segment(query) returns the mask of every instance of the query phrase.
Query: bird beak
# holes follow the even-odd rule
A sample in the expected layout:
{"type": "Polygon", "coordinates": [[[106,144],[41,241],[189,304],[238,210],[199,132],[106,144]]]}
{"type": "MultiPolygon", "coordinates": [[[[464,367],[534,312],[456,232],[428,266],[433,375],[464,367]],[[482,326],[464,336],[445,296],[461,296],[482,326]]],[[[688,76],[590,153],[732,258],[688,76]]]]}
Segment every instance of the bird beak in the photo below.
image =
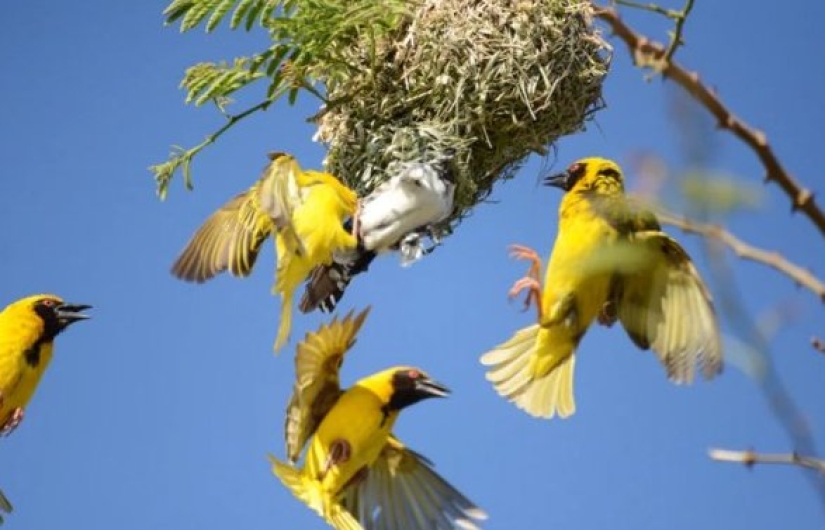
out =
{"type": "Polygon", "coordinates": [[[564,172],[546,177],[542,180],[544,185],[549,186],[560,188],[565,191],[569,191],[570,187],[569,184],[571,175],[569,171],[564,171],[564,172]]]}
{"type": "Polygon", "coordinates": [[[429,378],[423,378],[425,379],[420,379],[415,382],[415,387],[416,393],[426,397],[445,397],[450,394],[450,390],[445,386],[429,378]]]}
{"type": "Polygon", "coordinates": [[[56,308],[56,314],[60,323],[65,326],[74,322],[91,318],[90,316],[81,312],[92,307],[91,305],[79,304],[69,304],[65,303],[56,308]]]}

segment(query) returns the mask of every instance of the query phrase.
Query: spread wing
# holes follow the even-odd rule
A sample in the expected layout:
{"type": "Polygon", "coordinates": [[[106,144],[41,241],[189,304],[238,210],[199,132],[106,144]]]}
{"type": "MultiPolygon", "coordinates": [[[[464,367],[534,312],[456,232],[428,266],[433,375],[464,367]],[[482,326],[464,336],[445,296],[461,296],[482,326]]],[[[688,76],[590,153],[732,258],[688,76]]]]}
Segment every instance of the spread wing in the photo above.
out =
{"type": "Polygon", "coordinates": [[[227,270],[233,275],[243,277],[248,276],[254,264],[262,244],[270,234],[272,229],[272,221],[256,208],[253,198],[257,184],[253,188],[233,198],[210,216],[192,237],[173,265],[171,271],[177,277],[183,280],[202,283],[227,270]]]}
{"type": "Polygon", "coordinates": [[[369,307],[354,317],[352,310],[341,321],[336,317],[329,323],[322,326],[318,331],[308,333],[304,340],[298,344],[295,360],[296,381],[293,388],[293,392],[287,407],[286,424],[285,428],[287,453],[289,460],[294,463],[298,460],[305,444],[315,431],[323,418],[329,411],[342,393],[339,380],[339,370],[345,354],[355,342],[355,337],[370,311],[369,307]]]}
{"type": "Polygon", "coordinates": [[[368,470],[364,479],[351,485],[345,490],[342,504],[361,524],[365,530],[450,530],[456,528],[468,530],[478,529],[477,522],[486,519],[487,514],[450,484],[435,471],[432,463],[425,457],[407,448],[391,436],[376,462],[368,470]]]}
{"type": "Polygon", "coordinates": [[[687,254],[677,242],[663,232],[651,230],[631,234],[629,244],[638,259],[633,260],[636,265],[625,272],[619,281],[617,315],[631,339],[640,348],[654,350],[666,368],[669,377],[677,383],[689,383],[693,380],[696,366],[700,367],[705,378],[711,378],[722,370],[722,353],[717,321],[710,295],[698,272],[687,254]]]}
{"type": "Polygon", "coordinates": [[[294,211],[304,200],[304,185],[305,175],[295,159],[291,156],[283,153],[270,153],[271,162],[264,171],[257,188],[256,198],[259,209],[270,218],[279,234],[283,237],[288,250],[299,255],[303,254],[305,250],[302,241],[295,230],[293,222],[294,211]]]}
{"type": "Polygon", "coordinates": [[[202,283],[227,270],[234,276],[244,277],[250,274],[263,243],[275,229],[279,232],[290,250],[299,253],[303,252],[303,245],[292,225],[292,213],[302,199],[300,183],[302,171],[293,157],[279,153],[271,155],[272,160],[259,180],[247,191],[236,196],[211,215],[195,233],[173,265],[171,273],[182,280],[202,283]]]}

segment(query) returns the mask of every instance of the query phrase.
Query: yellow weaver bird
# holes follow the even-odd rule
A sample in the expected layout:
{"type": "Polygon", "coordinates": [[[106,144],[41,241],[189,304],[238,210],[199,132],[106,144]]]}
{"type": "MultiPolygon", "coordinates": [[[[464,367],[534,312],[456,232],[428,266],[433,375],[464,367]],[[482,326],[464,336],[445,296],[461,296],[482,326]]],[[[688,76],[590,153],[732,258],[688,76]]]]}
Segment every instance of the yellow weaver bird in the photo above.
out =
{"type": "Polygon", "coordinates": [[[586,158],[571,165],[565,172],[545,179],[545,185],[562,188],[566,192],[559,209],[558,234],[548,263],[543,288],[539,279],[541,262],[534,250],[518,245],[510,247],[513,257],[532,261],[526,277],[516,282],[509,293],[510,298],[528,290],[526,307],[535,302],[539,322],[516,332],[512,338],[481,357],[481,363],[490,366],[487,376],[498,393],[532,416],[548,418],[558,415],[563,418],[574,414],[573,377],[576,348],[594,319],[607,327],[619,320],[635,345],[643,350],[652,349],[666,368],[668,377],[676,383],[691,383],[698,364],[704,377],[710,379],[722,370],[722,353],[717,321],[709,293],[688,255],[677,242],[662,231],[655,215],[637,207],[625,197],[622,171],[615,162],[601,158],[586,158]]]}
{"type": "MultiPolygon", "coordinates": [[[[57,296],[44,294],[27,297],[8,305],[0,314],[0,435],[8,435],[20,424],[24,415],[24,410],[34,393],[43,374],[51,361],[54,338],[72,323],[89,318],[83,311],[92,307],[88,305],[66,303],[57,296]]],[[[12,506],[0,490],[0,511],[11,512],[12,506]]]]}
{"type": "Polygon", "coordinates": [[[396,530],[477,529],[474,520],[485,519],[487,515],[435,472],[430,461],[405,446],[391,434],[401,409],[425,399],[448,396],[449,390],[416,368],[394,367],[362,379],[346,391],[340,388],[339,369],[368,313],[368,309],[353,317],[352,311],[341,320],[336,319],[307,336],[298,346],[295,359],[296,383],[287,409],[286,432],[287,458],[294,464],[308,444],[303,466],[300,470],[269,455],[273,472],[292,493],[338,530],[389,528],[396,530]]]}
{"type": "Polygon", "coordinates": [[[343,221],[356,213],[357,195],[331,174],[318,171],[302,170],[293,156],[275,152],[261,178],[248,190],[236,196],[209,217],[193,236],[172,267],[172,273],[182,280],[202,283],[227,270],[234,276],[244,277],[249,275],[264,241],[272,234],[275,240],[277,261],[276,278],[273,292],[280,294],[282,303],[280,323],[274,349],[279,350],[289,338],[294,291],[317,265],[331,264],[334,251],[355,249],[357,239],[343,228],[343,221]]]}

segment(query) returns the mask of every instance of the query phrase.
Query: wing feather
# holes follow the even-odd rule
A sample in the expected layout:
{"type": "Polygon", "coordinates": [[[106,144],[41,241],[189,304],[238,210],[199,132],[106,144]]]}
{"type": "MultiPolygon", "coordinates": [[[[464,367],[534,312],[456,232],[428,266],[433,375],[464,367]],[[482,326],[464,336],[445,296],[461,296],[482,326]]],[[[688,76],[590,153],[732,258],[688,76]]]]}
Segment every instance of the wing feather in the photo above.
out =
{"type": "Polygon", "coordinates": [[[429,530],[463,528],[469,530],[477,530],[479,522],[487,517],[485,513],[435,471],[431,462],[423,456],[407,448],[396,439],[391,437],[376,462],[371,466],[364,480],[346,488],[342,502],[346,509],[358,518],[365,530],[429,530]]]}
{"type": "Polygon", "coordinates": [[[369,307],[355,316],[350,311],[341,321],[336,317],[329,323],[322,326],[318,331],[308,333],[303,341],[298,344],[295,359],[296,380],[287,409],[285,430],[287,453],[289,460],[294,463],[298,460],[305,444],[315,431],[323,418],[333,406],[342,392],[339,380],[339,370],[346,352],[353,346],[357,334],[370,311],[369,307]]]}
{"type": "Polygon", "coordinates": [[[646,231],[633,234],[630,243],[642,253],[643,259],[634,260],[638,265],[622,275],[618,306],[618,317],[631,339],[642,349],[652,349],[666,368],[669,378],[678,383],[689,383],[693,380],[696,367],[700,367],[704,377],[710,379],[722,370],[722,352],[717,320],[710,295],[698,272],[687,254],[675,240],[660,231],[646,231]]]}
{"type": "Polygon", "coordinates": [[[247,191],[236,196],[211,215],[195,233],[172,266],[172,274],[183,280],[202,283],[227,270],[234,276],[244,277],[249,275],[263,243],[271,233],[272,225],[267,216],[258,211],[252,198],[258,184],[247,191]]]}

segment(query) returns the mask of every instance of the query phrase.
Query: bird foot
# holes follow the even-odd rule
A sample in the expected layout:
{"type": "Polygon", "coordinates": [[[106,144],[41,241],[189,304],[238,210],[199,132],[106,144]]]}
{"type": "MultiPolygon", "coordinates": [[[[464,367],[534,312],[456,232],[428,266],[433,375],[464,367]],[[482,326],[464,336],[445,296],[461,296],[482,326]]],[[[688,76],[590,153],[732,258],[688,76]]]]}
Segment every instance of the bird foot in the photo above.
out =
{"type": "Polygon", "coordinates": [[[0,426],[0,436],[7,436],[13,432],[20,424],[24,417],[24,411],[22,407],[18,407],[13,410],[11,414],[2,426],[0,426]]]}
{"type": "Polygon", "coordinates": [[[606,301],[603,305],[597,317],[597,321],[601,326],[612,327],[618,319],[616,302],[610,301],[606,301]]]}
{"type": "Polygon", "coordinates": [[[536,251],[526,246],[517,244],[512,244],[509,248],[511,258],[530,261],[530,267],[527,272],[526,276],[534,279],[538,282],[540,280],[541,260],[536,251]]]}
{"type": "Polygon", "coordinates": [[[329,453],[325,461],[320,474],[319,480],[323,480],[326,474],[331,470],[333,466],[346,462],[351,456],[352,451],[351,446],[348,441],[341,439],[335,439],[329,447],[329,453]]]}
{"type": "Polygon", "coordinates": [[[508,298],[512,299],[520,295],[523,291],[528,290],[527,296],[524,301],[523,311],[527,311],[534,302],[537,308],[539,321],[542,321],[541,296],[541,285],[535,278],[527,276],[516,281],[508,292],[508,298]]]}

